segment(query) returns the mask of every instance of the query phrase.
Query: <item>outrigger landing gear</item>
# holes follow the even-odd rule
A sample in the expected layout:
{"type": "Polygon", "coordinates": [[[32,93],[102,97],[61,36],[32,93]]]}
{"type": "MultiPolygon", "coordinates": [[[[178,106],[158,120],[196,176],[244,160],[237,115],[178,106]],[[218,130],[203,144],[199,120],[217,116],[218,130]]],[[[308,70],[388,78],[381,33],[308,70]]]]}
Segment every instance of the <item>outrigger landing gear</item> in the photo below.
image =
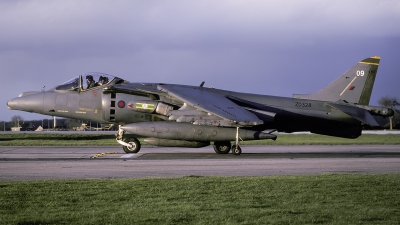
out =
{"type": "Polygon", "coordinates": [[[125,132],[125,130],[121,129],[121,124],[116,134],[116,139],[119,144],[121,144],[124,151],[129,154],[134,153],[136,153],[140,151],[141,145],[138,139],[133,137],[130,137],[126,138],[123,142],[123,136],[125,132]]]}
{"type": "Polygon", "coordinates": [[[235,155],[240,155],[241,153],[241,147],[238,145],[233,145],[232,148],[232,153],[235,155]]]}
{"type": "Polygon", "coordinates": [[[236,138],[235,145],[232,146],[232,153],[235,155],[240,155],[241,153],[241,147],[239,145],[239,139],[243,140],[239,137],[239,127],[235,128],[237,129],[236,134],[236,138]]]}

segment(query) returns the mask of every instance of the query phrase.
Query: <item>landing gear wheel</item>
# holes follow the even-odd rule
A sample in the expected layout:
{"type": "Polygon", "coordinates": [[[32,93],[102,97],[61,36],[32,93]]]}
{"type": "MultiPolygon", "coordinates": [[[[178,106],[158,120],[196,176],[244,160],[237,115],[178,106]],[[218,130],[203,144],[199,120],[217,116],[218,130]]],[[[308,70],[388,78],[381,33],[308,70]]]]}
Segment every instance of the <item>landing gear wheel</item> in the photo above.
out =
{"type": "Polygon", "coordinates": [[[237,146],[235,145],[232,146],[232,151],[233,155],[240,155],[241,153],[241,147],[239,146],[235,147],[237,146]]]}
{"type": "Polygon", "coordinates": [[[125,138],[125,142],[131,145],[131,147],[125,146],[123,146],[123,150],[127,153],[129,154],[134,153],[140,152],[139,151],[141,147],[141,145],[139,141],[139,140],[133,137],[131,137],[126,139],[125,138]]]}
{"type": "Polygon", "coordinates": [[[228,141],[224,142],[226,141],[222,141],[220,142],[216,141],[213,146],[216,153],[219,154],[228,154],[230,152],[231,148],[231,143],[228,141]]]}

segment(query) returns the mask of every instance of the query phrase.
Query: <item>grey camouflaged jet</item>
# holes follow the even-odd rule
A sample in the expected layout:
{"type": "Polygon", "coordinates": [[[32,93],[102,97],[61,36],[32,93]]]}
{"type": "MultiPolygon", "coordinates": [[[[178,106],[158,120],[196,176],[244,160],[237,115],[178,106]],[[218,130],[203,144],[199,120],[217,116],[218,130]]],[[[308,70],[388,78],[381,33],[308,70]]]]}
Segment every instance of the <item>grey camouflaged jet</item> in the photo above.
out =
{"type": "Polygon", "coordinates": [[[380,127],[387,123],[387,118],[395,113],[387,108],[368,106],[379,63],[381,57],[375,56],[361,61],[325,88],[311,94],[302,95],[296,94],[291,98],[235,92],[203,87],[204,82],[199,86],[156,83],[131,83],[120,78],[100,73],[91,73],[80,75],[48,91],[34,92],[25,92],[7,103],[9,109],[31,112],[53,116],[118,124],[117,140],[122,146],[126,153],[137,153],[140,149],[141,145],[138,139],[132,136],[124,138],[125,132],[145,137],[144,142],[158,146],[183,147],[204,147],[213,143],[215,152],[219,154],[228,154],[231,150],[234,155],[242,154],[239,141],[266,139],[277,140],[273,132],[288,132],[309,131],[318,134],[347,138],[360,137],[363,125],[380,127]]]}

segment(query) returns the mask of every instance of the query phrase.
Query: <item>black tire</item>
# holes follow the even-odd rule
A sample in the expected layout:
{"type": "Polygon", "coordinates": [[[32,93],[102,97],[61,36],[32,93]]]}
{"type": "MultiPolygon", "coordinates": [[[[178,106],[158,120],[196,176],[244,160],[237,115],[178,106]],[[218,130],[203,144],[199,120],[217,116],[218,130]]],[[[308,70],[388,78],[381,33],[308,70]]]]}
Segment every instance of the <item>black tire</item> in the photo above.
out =
{"type": "Polygon", "coordinates": [[[134,138],[135,137],[131,137],[124,140],[127,143],[132,145],[132,147],[123,146],[123,150],[127,153],[129,154],[136,153],[140,151],[141,145],[138,139],[134,138]]]}
{"type": "Polygon", "coordinates": [[[231,148],[231,143],[228,141],[222,141],[220,142],[214,142],[214,146],[213,144],[214,149],[217,154],[228,154],[230,152],[231,148]]]}
{"type": "Polygon", "coordinates": [[[240,155],[241,153],[241,147],[239,146],[238,145],[236,149],[236,145],[233,145],[232,147],[232,151],[233,155],[240,155]]]}

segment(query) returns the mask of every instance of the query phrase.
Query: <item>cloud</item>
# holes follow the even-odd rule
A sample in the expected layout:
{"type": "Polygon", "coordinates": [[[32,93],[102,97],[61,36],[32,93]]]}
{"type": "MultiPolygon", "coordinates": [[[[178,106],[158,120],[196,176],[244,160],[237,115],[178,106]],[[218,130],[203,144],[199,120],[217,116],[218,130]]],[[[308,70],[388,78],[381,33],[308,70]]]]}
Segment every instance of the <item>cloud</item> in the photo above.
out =
{"type": "Polygon", "coordinates": [[[400,3],[396,1],[337,1],[333,2],[321,1],[281,1],[277,2],[259,1],[119,1],[64,1],[60,2],[28,1],[20,1],[14,4],[7,2],[2,4],[0,29],[8,31],[1,39],[2,46],[34,50],[57,46],[89,48],[97,46],[109,45],[114,46],[120,52],[123,43],[131,49],[143,49],[147,48],[170,49],[181,48],[220,47],[238,45],[249,45],[249,42],[259,43],[272,42],[277,45],[290,41],[295,43],[292,45],[302,44],[309,45],[313,39],[347,37],[365,38],[383,35],[400,35],[395,23],[388,23],[388,21],[398,21],[400,16],[400,3]]]}

